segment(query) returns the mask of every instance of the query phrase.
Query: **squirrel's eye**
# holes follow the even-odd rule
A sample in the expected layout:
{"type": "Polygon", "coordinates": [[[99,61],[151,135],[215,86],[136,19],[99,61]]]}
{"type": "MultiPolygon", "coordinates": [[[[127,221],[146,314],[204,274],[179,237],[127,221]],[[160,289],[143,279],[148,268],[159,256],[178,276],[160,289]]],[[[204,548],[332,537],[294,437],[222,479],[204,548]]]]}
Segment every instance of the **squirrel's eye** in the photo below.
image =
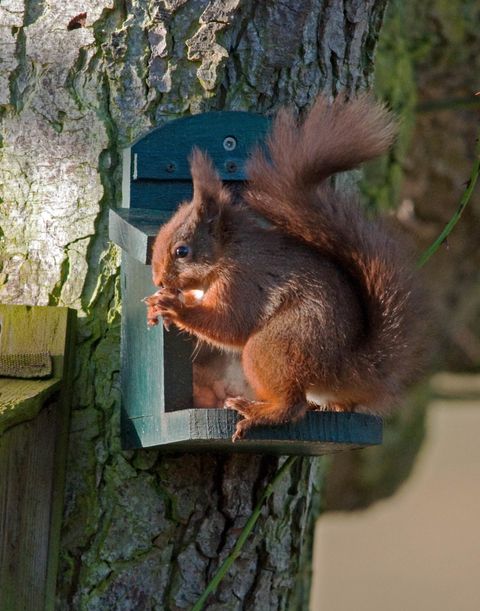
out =
{"type": "Polygon", "coordinates": [[[183,258],[187,257],[190,253],[190,248],[186,245],[181,245],[175,248],[175,256],[178,258],[183,258]]]}

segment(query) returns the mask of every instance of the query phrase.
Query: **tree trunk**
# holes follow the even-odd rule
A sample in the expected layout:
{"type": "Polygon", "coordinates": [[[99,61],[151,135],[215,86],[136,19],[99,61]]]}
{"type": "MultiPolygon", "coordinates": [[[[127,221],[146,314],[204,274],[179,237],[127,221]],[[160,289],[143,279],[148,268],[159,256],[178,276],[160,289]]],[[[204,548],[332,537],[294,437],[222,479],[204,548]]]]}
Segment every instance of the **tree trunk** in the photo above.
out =
{"type": "MultiPolygon", "coordinates": [[[[181,115],[216,109],[244,110],[270,114],[285,102],[304,109],[321,89],[331,95],[344,89],[350,92],[369,87],[374,52],[386,0],[311,0],[282,2],[247,0],[127,0],[115,3],[93,0],[80,4],[71,0],[32,3],[20,0],[5,0],[0,8],[3,71],[0,77],[0,100],[3,125],[3,156],[1,172],[5,189],[0,207],[0,300],[9,303],[67,305],[80,311],[74,410],[72,418],[58,598],[58,609],[190,609],[233,545],[258,496],[279,463],[276,458],[255,456],[192,455],[162,456],[155,451],[122,452],[119,446],[119,394],[118,389],[120,300],[118,278],[119,252],[107,241],[107,209],[120,201],[121,169],[119,150],[154,126],[181,115]],[[67,27],[71,19],[84,9],[87,13],[85,27],[67,27]]],[[[313,526],[321,504],[321,483],[326,464],[319,459],[301,459],[272,496],[255,532],[209,605],[208,609],[307,609],[313,526]]]]}

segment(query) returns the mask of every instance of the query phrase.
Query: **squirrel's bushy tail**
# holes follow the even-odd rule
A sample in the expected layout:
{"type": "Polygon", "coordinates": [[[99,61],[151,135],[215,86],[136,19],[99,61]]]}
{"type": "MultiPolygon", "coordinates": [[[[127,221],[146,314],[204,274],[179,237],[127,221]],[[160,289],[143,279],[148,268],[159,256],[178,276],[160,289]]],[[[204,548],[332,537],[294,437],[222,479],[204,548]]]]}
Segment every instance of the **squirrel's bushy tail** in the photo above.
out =
{"type": "Polygon", "coordinates": [[[386,151],[394,139],[396,128],[394,120],[384,106],[365,95],[351,101],[338,98],[330,105],[325,98],[319,98],[303,121],[299,122],[289,110],[280,110],[267,141],[268,155],[260,148],[255,151],[247,165],[249,187],[245,197],[250,206],[282,229],[337,261],[355,283],[365,309],[367,325],[365,337],[354,352],[351,370],[347,373],[357,385],[363,379],[376,382],[378,402],[373,409],[379,409],[396,397],[415,366],[414,350],[417,320],[415,290],[402,250],[381,222],[367,220],[356,198],[339,195],[325,181],[336,172],[347,170],[386,151]]]}

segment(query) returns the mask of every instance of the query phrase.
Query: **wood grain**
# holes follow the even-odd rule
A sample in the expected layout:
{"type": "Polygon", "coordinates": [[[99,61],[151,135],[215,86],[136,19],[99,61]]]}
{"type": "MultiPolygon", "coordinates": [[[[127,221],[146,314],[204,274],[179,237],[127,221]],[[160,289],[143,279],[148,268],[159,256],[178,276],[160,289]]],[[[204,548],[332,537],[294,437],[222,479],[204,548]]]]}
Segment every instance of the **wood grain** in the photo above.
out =
{"type": "Polygon", "coordinates": [[[149,265],[151,260],[151,251],[156,234],[158,233],[159,227],[169,219],[172,211],[135,208],[123,208],[119,209],[110,209],[109,214],[109,236],[111,240],[125,252],[137,260],[145,265],[149,265]]]}
{"type": "Polygon", "coordinates": [[[37,352],[47,352],[51,354],[53,367],[52,378],[45,380],[24,380],[0,377],[0,433],[13,425],[32,418],[38,413],[46,399],[59,389],[61,379],[63,375],[66,334],[69,317],[68,310],[49,307],[39,307],[0,305],[0,354],[17,354],[37,352]]]}
{"type": "Polygon", "coordinates": [[[16,354],[37,349],[51,353],[53,357],[54,378],[46,380],[27,380],[0,378],[0,609],[10,611],[53,610],[58,560],[60,528],[63,504],[63,494],[71,386],[74,321],[74,312],[66,308],[15,306],[0,305],[0,348],[3,353],[16,354]]]}

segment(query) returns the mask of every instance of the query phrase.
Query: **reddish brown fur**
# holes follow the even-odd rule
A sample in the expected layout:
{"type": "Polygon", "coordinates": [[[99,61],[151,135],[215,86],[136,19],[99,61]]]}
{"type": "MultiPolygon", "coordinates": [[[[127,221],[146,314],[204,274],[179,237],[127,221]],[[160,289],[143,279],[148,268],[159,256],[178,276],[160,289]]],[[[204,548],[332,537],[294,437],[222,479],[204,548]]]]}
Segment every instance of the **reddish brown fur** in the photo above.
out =
{"type": "Polygon", "coordinates": [[[416,330],[414,286],[398,244],[380,222],[367,221],[356,201],[341,196],[324,182],[334,172],[350,168],[383,152],[390,145],[395,131],[390,116],[383,108],[364,96],[348,103],[338,98],[331,106],[321,97],[301,124],[286,110],[280,111],[268,140],[270,161],[259,148],[248,163],[249,184],[244,205],[232,205],[230,194],[219,179],[208,157],[195,150],[191,160],[194,194],[192,204],[183,204],[168,224],[161,228],[156,240],[152,259],[154,283],[162,289],[150,300],[150,320],[160,314],[181,328],[217,346],[241,351],[245,374],[256,395],[256,402],[239,397],[226,400],[226,406],[235,409],[245,417],[238,425],[235,440],[254,424],[275,424],[300,419],[309,407],[305,393],[312,389],[326,396],[332,410],[362,409],[382,414],[398,396],[411,373],[416,330]],[[178,292],[197,288],[206,291],[202,302],[180,300],[178,292]],[[173,254],[179,244],[189,246],[190,254],[181,260],[173,254]],[[274,226],[267,228],[249,208],[269,219],[274,226]]]}

